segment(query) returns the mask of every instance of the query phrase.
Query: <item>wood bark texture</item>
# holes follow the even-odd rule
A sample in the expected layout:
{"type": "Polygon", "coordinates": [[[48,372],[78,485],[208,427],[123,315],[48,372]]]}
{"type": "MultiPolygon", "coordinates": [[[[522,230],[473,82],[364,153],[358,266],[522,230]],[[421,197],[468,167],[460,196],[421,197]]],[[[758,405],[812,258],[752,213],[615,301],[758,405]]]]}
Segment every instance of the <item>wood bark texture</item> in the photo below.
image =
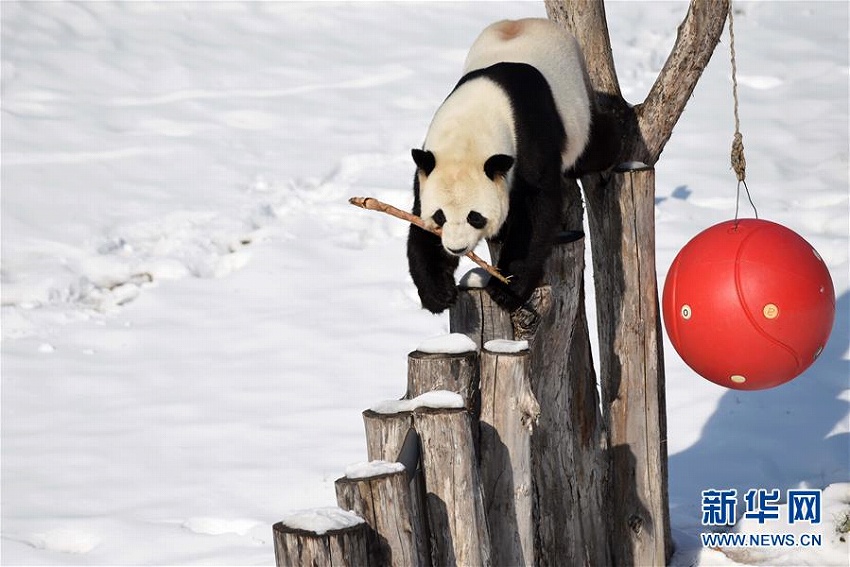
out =
{"type": "Polygon", "coordinates": [[[493,565],[530,565],[534,556],[534,529],[531,462],[531,435],[540,415],[540,407],[531,390],[530,379],[530,359],[528,351],[514,354],[495,353],[484,350],[481,355],[481,390],[482,404],[480,422],[480,463],[484,504],[490,530],[493,565]]]}
{"type": "Polygon", "coordinates": [[[450,331],[464,333],[472,339],[480,351],[486,342],[496,339],[503,339],[513,335],[511,318],[509,313],[496,304],[484,289],[476,288],[468,289],[460,288],[457,301],[450,311],[450,331]]]}
{"type": "MultiPolygon", "coordinates": [[[[547,265],[542,287],[538,288],[526,305],[507,318],[487,316],[488,309],[464,308],[452,315],[453,331],[466,333],[469,337],[503,338],[530,341],[530,381],[532,393],[540,407],[540,420],[531,437],[532,505],[534,529],[534,552],[525,559],[536,565],[610,565],[611,557],[608,551],[607,516],[603,491],[607,465],[605,459],[605,437],[599,409],[595,376],[592,365],[583,294],[584,241],[557,245],[547,265]]],[[[564,231],[581,230],[583,214],[579,190],[575,181],[565,181],[564,190],[567,195],[563,226],[564,231]]],[[[461,306],[464,301],[484,303],[488,300],[480,291],[461,291],[461,306]]],[[[499,253],[498,246],[490,242],[491,256],[496,262],[499,253]]]]}
{"type": "MultiPolygon", "coordinates": [[[[396,461],[409,431],[415,425],[412,412],[405,412],[394,414],[381,414],[367,409],[363,414],[366,436],[368,460],[383,460],[392,462],[396,461]]],[[[426,557],[430,559],[430,539],[427,522],[425,518],[425,488],[421,468],[414,471],[409,471],[413,476],[410,485],[412,516],[414,524],[413,529],[423,546],[422,551],[426,557]]]]}
{"type": "Polygon", "coordinates": [[[274,547],[277,567],[300,567],[309,566],[360,567],[377,564],[378,558],[372,555],[374,533],[368,524],[362,523],[350,528],[332,531],[321,535],[291,528],[279,522],[273,526],[274,547]]]}
{"type": "Polygon", "coordinates": [[[367,410],[362,413],[366,433],[367,453],[369,460],[383,460],[395,462],[409,430],[413,425],[413,413],[407,412],[392,414],[383,414],[367,410]]]}
{"type": "Polygon", "coordinates": [[[340,478],[335,483],[338,505],[343,509],[353,511],[365,519],[377,534],[377,547],[381,565],[397,567],[423,567],[429,563],[422,533],[417,531],[418,520],[414,514],[413,502],[407,472],[402,471],[394,473],[359,479],[340,478]]]}
{"type": "Polygon", "coordinates": [[[410,399],[425,393],[436,390],[447,390],[461,395],[473,416],[477,418],[480,408],[479,377],[479,366],[478,353],[475,351],[457,354],[433,353],[424,353],[420,351],[413,351],[408,356],[408,386],[406,398],[410,399]]]}
{"type": "MultiPolygon", "coordinates": [[[[612,565],[608,544],[607,511],[604,489],[607,470],[605,435],[600,410],[584,306],[584,239],[556,246],[547,264],[542,287],[537,289],[528,305],[512,314],[515,340],[530,340],[531,374],[532,391],[540,406],[540,418],[531,440],[535,520],[536,531],[534,564],[543,566],[582,565],[612,565]]],[[[578,185],[573,180],[565,180],[566,206],[563,216],[563,230],[581,230],[583,213],[578,185]]]]}
{"type": "MultiPolygon", "coordinates": [[[[666,412],[665,404],[662,345],[655,266],[654,215],[654,172],[648,168],[633,173],[621,169],[581,178],[589,212],[599,327],[603,408],[610,437],[611,545],[615,565],[664,565],[672,555],[667,494],[666,412]]],[[[645,101],[631,106],[622,97],[615,70],[602,0],[579,0],[572,2],[545,0],[549,17],[567,27],[581,43],[600,107],[615,116],[623,131],[619,163],[640,162],[649,166],[655,165],[720,38],[729,6],[728,0],[692,0],[671,53],[645,101]]]]}
{"type": "Polygon", "coordinates": [[[432,565],[436,567],[445,566],[491,566],[490,539],[484,508],[477,458],[474,446],[469,413],[465,410],[432,410],[423,408],[414,412],[415,427],[420,436],[428,521],[431,538],[430,544],[432,565]]]}
{"type": "Polygon", "coordinates": [[[599,322],[603,407],[607,409],[611,465],[611,525],[614,556],[629,564],[664,565],[672,553],[667,492],[667,464],[665,396],[662,345],[655,265],[654,214],[654,170],[646,169],[613,176],[606,189],[589,195],[590,226],[594,236],[594,271],[607,274],[597,282],[597,310],[599,322]],[[622,226],[607,226],[617,219],[625,219],[622,226]],[[619,214],[598,214],[613,209],[619,214]]]}

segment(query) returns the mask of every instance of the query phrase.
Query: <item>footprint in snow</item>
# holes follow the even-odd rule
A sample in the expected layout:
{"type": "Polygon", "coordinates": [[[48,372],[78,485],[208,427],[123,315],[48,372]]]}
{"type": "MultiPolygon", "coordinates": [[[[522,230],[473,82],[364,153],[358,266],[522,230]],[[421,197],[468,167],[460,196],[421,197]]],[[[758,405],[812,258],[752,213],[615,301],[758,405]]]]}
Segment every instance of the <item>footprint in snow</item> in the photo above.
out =
{"type": "Polygon", "coordinates": [[[87,531],[73,528],[59,528],[43,533],[33,534],[27,537],[22,538],[23,542],[37,549],[62,553],[81,554],[89,553],[100,544],[101,538],[95,534],[87,531]]]}
{"type": "Polygon", "coordinates": [[[253,528],[263,523],[254,520],[246,519],[228,519],[209,517],[194,517],[185,521],[182,525],[182,527],[194,533],[206,535],[219,535],[231,533],[243,536],[247,535],[253,528]]]}

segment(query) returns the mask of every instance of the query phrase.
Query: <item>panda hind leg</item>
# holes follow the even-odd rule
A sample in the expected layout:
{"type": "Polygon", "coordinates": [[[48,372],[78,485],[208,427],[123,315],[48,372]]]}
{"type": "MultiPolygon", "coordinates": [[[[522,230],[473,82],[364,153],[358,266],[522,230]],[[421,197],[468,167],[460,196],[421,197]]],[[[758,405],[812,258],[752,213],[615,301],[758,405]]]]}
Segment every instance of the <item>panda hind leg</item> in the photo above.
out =
{"type": "Polygon", "coordinates": [[[584,175],[605,171],[617,164],[622,147],[621,128],[613,114],[599,112],[594,114],[589,140],[584,151],[575,164],[564,174],[569,178],[578,178],[584,175]]]}

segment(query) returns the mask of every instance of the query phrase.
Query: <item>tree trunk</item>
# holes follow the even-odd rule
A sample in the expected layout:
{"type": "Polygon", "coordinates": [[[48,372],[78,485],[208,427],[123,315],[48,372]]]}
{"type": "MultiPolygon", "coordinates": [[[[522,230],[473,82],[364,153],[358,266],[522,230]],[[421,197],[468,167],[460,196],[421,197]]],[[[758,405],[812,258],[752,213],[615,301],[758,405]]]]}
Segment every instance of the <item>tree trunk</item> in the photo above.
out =
{"type": "Polygon", "coordinates": [[[597,279],[597,306],[600,346],[603,408],[607,409],[611,472],[610,481],[612,545],[618,564],[664,565],[672,554],[667,491],[666,412],[662,343],[655,266],[654,211],[654,171],[649,168],[615,175],[604,189],[588,193],[588,206],[593,243],[594,273],[606,275],[597,279]]]}
{"type": "Polygon", "coordinates": [[[678,31],[677,41],[645,101],[632,107],[622,97],[613,62],[603,0],[556,1],[546,0],[548,16],[568,28],[581,43],[600,108],[616,117],[623,132],[619,163],[636,162],[647,164],[632,173],[624,169],[582,177],[589,215],[598,312],[603,410],[609,433],[611,472],[609,489],[613,506],[610,529],[614,564],[623,565],[659,565],[667,563],[672,553],[667,495],[666,417],[662,347],[655,266],[654,217],[654,173],[650,166],[655,165],[719,40],[729,6],[728,0],[692,0],[687,14],[678,31]]]}

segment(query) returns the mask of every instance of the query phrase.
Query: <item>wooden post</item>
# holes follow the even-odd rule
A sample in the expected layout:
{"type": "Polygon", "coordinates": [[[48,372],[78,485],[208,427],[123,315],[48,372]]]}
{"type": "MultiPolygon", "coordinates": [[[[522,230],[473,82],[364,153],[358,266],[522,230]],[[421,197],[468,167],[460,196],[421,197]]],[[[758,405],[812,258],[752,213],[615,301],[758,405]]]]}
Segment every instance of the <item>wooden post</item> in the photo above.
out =
{"type": "Polygon", "coordinates": [[[603,405],[607,408],[611,458],[612,543],[615,557],[632,564],[664,565],[672,553],[667,490],[667,448],[663,357],[655,263],[654,198],[654,170],[649,167],[636,170],[614,173],[606,187],[588,194],[590,222],[593,239],[595,273],[606,275],[597,281],[597,310],[599,321],[601,368],[603,405]]]}
{"type": "Polygon", "coordinates": [[[422,534],[417,532],[416,527],[418,523],[414,511],[407,471],[401,471],[364,478],[354,478],[342,477],[335,482],[338,503],[341,508],[352,511],[363,517],[377,534],[380,559],[380,564],[398,567],[424,567],[428,562],[422,534]]]}
{"type": "Polygon", "coordinates": [[[510,314],[493,301],[487,292],[480,288],[465,288],[460,286],[458,299],[450,311],[450,332],[460,332],[469,336],[480,350],[489,340],[511,338],[513,335],[510,314]]]}
{"type": "Polygon", "coordinates": [[[487,566],[491,564],[490,539],[483,504],[480,479],[468,412],[464,410],[422,408],[414,412],[415,429],[420,436],[428,521],[431,538],[430,542],[432,566],[487,566]]]}
{"type": "Polygon", "coordinates": [[[540,408],[531,390],[529,373],[530,363],[528,349],[515,353],[501,353],[484,350],[481,355],[481,382],[482,406],[480,422],[481,474],[485,508],[490,530],[493,565],[530,565],[534,556],[534,529],[531,461],[531,435],[540,413],[540,408]]]}
{"type": "Polygon", "coordinates": [[[419,351],[414,351],[408,354],[408,375],[407,398],[411,399],[422,394],[437,390],[447,390],[459,394],[463,397],[466,406],[475,418],[479,415],[480,408],[479,377],[479,366],[478,353],[474,351],[457,354],[435,353],[426,353],[419,351]]]}
{"type": "MultiPolygon", "coordinates": [[[[393,461],[397,460],[408,434],[413,426],[413,415],[410,411],[392,414],[383,414],[367,409],[363,414],[367,444],[367,452],[369,460],[378,460],[393,461]]],[[[411,512],[414,532],[417,536],[417,542],[422,544],[420,551],[426,556],[426,565],[431,555],[430,546],[430,537],[427,521],[425,517],[425,488],[421,470],[418,469],[407,473],[413,477],[410,483],[411,505],[411,512]]]]}
{"type": "Polygon", "coordinates": [[[313,532],[291,527],[282,522],[274,523],[273,530],[274,547],[277,567],[300,567],[308,565],[332,565],[336,567],[360,567],[376,564],[376,557],[372,554],[374,534],[368,524],[362,521],[357,524],[320,533],[313,532]]]}
{"type": "Polygon", "coordinates": [[[365,428],[368,460],[375,460],[396,461],[408,432],[413,425],[413,420],[411,412],[406,412],[391,414],[382,414],[369,409],[362,413],[365,428]]]}

